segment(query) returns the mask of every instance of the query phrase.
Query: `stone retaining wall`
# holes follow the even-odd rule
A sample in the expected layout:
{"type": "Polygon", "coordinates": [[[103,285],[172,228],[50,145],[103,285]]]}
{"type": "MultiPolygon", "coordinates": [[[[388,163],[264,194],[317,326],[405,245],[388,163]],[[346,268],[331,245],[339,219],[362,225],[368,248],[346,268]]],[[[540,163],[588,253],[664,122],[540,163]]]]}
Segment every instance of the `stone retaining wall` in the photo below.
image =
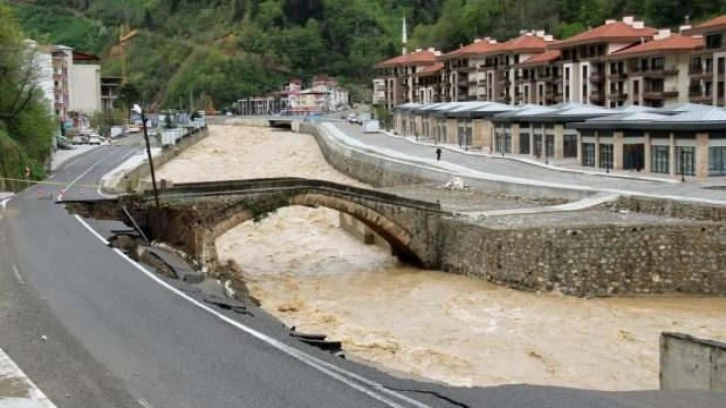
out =
{"type": "Polygon", "coordinates": [[[685,221],[681,224],[660,224],[629,226],[596,225],[583,228],[549,228],[495,229],[456,220],[445,220],[441,227],[441,262],[444,270],[484,279],[520,289],[549,291],[556,290],[568,295],[583,296],[602,296],[630,293],[659,293],[726,294],[726,275],[723,270],[726,263],[726,227],[712,222],[685,221]]]}
{"type": "Polygon", "coordinates": [[[726,206],[713,204],[688,202],[645,197],[627,196],[621,196],[616,201],[604,204],[604,208],[622,210],[623,209],[631,211],[667,216],[668,217],[721,222],[726,222],[726,206]]]}

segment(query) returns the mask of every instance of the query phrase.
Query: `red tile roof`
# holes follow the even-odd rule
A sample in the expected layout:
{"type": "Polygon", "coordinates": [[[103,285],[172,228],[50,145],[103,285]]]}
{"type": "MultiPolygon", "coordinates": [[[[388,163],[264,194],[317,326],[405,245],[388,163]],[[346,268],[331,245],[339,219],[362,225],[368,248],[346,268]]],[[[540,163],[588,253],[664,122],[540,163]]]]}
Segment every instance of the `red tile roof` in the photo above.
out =
{"type": "Polygon", "coordinates": [[[650,27],[637,28],[623,22],[613,22],[615,23],[605,24],[568,38],[552,45],[551,48],[561,49],[573,46],[601,42],[636,41],[643,37],[649,38],[656,34],[658,30],[650,27]]]}
{"type": "Polygon", "coordinates": [[[416,74],[419,76],[426,76],[433,75],[439,72],[443,69],[444,65],[442,62],[436,62],[435,64],[429,65],[425,67],[416,74]]]}
{"type": "Polygon", "coordinates": [[[689,51],[695,50],[704,46],[704,41],[702,37],[684,36],[672,33],[669,37],[662,39],[655,40],[636,45],[616,52],[607,57],[613,59],[653,53],[689,51]]]}
{"type": "Polygon", "coordinates": [[[436,63],[436,56],[434,52],[426,50],[413,52],[408,54],[395,57],[377,64],[375,68],[384,68],[396,66],[427,65],[430,65],[436,63]]]}
{"type": "Polygon", "coordinates": [[[528,35],[526,34],[509,40],[502,44],[501,51],[512,52],[524,52],[529,51],[540,52],[544,51],[547,46],[553,44],[555,41],[546,41],[541,37],[533,35],[528,35]]]}
{"type": "Polygon", "coordinates": [[[523,66],[527,66],[546,65],[553,62],[561,57],[561,50],[549,50],[541,53],[536,54],[518,65],[523,66]]]}
{"type": "Polygon", "coordinates": [[[443,55],[440,59],[450,59],[450,58],[467,56],[482,55],[491,53],[502,47],[502,43],[491,43],[489,40],[483,39],[475,42],[443,55]]]}
{"type": "Polygon", "coordinates": [[[694,35],[692,34],[700,34],[711,31],[716,30],[720,28],[726,28],[726,15],[722,15],[717,17],[700,24],[689,30],[685,30],[684,34],[694,35]]]}

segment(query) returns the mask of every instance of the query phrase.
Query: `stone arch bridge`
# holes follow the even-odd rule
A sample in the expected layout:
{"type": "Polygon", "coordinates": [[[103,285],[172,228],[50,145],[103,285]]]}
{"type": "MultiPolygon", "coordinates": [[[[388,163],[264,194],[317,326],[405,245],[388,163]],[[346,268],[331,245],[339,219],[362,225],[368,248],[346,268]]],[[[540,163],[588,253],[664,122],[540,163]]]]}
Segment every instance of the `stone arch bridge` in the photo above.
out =
{"type": "Polygon", "coordinates": [[[438,232],[441,218],[451,214],[440,209],[440,204],[406,198],[392,194],[320,180],[299,178],[258,179],[187,183],[164,186],[160,191],[160,212],[156,209],[151,191],[133,195],[123,195],[110,199],[77,200],[69,199],[62,202],[73,212],[86,217],[107,220],[121,220],[131,227],[135,224],[151,239],[165,242],[183,250],[197,259],[201,264],[213,269],[218,266],[215,239],[241,223],[251,220],[259,220],[269,213],[286,206],[297,205],[312,207],[327,207],[350,215],[359,220],[386,240],[390,245],[394,254],[403,261],[427,268],[439,267],[438,232]]]}

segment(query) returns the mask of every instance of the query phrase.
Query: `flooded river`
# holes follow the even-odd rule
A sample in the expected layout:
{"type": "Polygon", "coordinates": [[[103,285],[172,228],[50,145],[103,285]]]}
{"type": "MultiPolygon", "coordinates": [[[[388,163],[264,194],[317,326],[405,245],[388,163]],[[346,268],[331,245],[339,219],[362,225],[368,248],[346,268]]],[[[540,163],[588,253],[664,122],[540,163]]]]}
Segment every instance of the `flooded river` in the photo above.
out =
{"type": "MultiPolygon", "coordinates": [[[[338,227],[337,211],[290,206],[270,215],[259,224],[245,223],[227,233],[217,241],[220,257],[235,259],[247,275],[252,293],[262,301],[263,308],[302,331],[323,332],[343,341],[347,355],[396,371],[456,385],[490,385],[510,383],[548,384],[611,390],[629,390],[658,388],[658,340],[660,331],[682,331],[698,336],[726,339],[726,299],[690,298],[630,298],[589,300],[520,292],[440,271],[425,271],[402,266],[383,249],[364,245],[338,227]]],[[[160,176],[179,182],[220,179],[292,176],[316,178],[361,185],[327,166],[312,137],[257,128],[213,127],[211,135],[160,170],[160,176]]]]}

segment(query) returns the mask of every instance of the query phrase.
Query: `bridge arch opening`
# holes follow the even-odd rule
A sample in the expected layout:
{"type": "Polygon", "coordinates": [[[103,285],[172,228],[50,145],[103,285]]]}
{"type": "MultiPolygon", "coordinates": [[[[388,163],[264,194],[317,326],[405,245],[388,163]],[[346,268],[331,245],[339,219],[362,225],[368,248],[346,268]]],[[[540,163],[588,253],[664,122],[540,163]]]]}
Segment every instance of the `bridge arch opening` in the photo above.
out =
{"type": "Polygon", "coordinates": [[[346,214],[360,222],[384,240],[389,245],[391,254],[397,257],[401,262],[418,267],[422,267],[424,263],[419,255],[410,247],[413,237],[411,233],[381,213],[369,207],[360,204],[334,197],[318,194],[308,194],[297,194],[286,201],[273,207],[254,208],[254,211],[246,210],[235,213],[218,220],[212,228],[212,239],[216,240],[227,232],[248,221],[260,220],[270,214],[282,208],[297,206],[312,208],[322,207],[334,210],[341,214],[346,214]]]}

